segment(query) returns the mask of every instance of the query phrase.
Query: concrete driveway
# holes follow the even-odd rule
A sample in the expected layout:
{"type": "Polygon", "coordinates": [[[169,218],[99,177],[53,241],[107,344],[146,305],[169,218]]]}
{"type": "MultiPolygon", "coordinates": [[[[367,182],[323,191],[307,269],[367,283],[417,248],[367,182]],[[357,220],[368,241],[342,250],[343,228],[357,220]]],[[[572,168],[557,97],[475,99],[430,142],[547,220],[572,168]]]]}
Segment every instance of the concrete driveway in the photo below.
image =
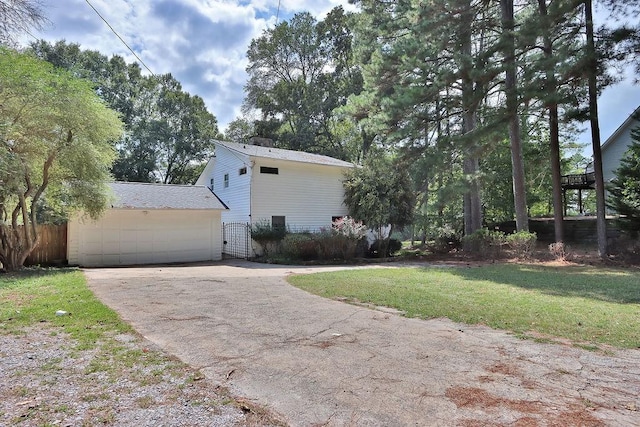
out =
{"type": "Polygon", "coordinates": [[[567,345],[543,344],[516,338],[504,332],[483,327],[456,324],[445,319],[427,320],[409,319],[388,312],[351,305],[314,296],[286,284],[287,274],[335,269],[331,267],[306,268],[265,265],[238,261],[207,265],[101,269],[85,269],[92,291],[144,336],[205,374],[208,379],[273,411],[292,426],[345,426],[506,425],[529,426],[600,425],[627,426],[640,425],[640,350],[617,351],[605,354],[582,350],[567,345]]]}

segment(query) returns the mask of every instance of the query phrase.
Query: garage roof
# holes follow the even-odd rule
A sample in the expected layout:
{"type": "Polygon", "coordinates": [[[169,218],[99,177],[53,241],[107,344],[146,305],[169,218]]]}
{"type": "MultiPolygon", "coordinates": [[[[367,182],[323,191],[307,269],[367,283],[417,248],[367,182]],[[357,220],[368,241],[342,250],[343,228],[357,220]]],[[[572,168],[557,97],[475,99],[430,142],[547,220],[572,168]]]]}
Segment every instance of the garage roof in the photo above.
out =
{"type": "Polygon", "coordinates": [[[222,210],[228,209],[226,205],[218,199],[216,195],[204,186],[159,184],[124,182],[114,182],[109,184],[115,198],[110,207],[122,209],[174,209],[197,210],[207,209],[222,210]]]}

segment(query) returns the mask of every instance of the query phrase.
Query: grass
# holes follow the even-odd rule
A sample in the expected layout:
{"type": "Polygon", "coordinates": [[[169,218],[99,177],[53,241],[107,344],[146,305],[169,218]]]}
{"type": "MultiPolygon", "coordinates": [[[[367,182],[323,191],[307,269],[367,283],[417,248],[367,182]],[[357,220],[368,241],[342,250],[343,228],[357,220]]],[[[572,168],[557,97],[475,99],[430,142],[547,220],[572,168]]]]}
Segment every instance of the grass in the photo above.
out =
{"type": "Polygon", "coordinates": [[[584,266],[537,266],[518,264],[494,264],[488,266],[457,268],[445,268],[441,267],[355,270],[292,276],[290,282],[300,288],[327,298],[339,298],[391,307],[405,312],[407,316],[427,319],[442,317],[468,324],[484,324],[493,328],[511,331],[521,336],[538,335],[568,339],[586,348],[592,348],[599,343],[624,348],[640,348],[640,272],[636,270],[609,269],[584,266]]]}
{"type": "Polygon", "coordinates": [[[28,269],[20,272],[0,276],[0,331],[18,334],[22,328],[41,323],[46,323],[61,328],[78,342],[78,350],[92,348],[96,342],[104,338],[105,331],[113,334],[133,332],[131,327],[120,320],[116,313],[98,301],[87,287],[83,274],[75,269],[28,269]],[[67,315],[59,316],[55,315],[58,310],[66,311],[67,315]]]}

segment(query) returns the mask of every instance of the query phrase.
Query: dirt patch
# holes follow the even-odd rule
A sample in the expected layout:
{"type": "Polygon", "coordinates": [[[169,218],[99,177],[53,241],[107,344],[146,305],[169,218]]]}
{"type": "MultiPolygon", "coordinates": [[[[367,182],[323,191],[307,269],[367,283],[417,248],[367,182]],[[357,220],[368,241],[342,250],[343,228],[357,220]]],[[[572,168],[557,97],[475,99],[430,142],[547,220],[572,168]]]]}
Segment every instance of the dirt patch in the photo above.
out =
{"type": "Polygon", "coordinates": [[[247,401],[232,398],[228,393],[207,381],[203,375],[165,354],[151,343],[134,335],[124,334],[113,337],[114,341],[133,356],[126,365],[114,363],[99,343],[93,350],[77,350],[75,342],[55,328],[44,327],[24,329],[20,335],[0,335],[0,425],[14,425],[26,426],[57,425],[154,426],[206,425],[211,426],[262,426],[279,424],[269,413],[247,401]]]}
{"type": "MultiPolygon", "coordinates": [[[[450,387],[445,394],[458,408],[481,408],[485,411],[490,410],[497,411],[506,410],[521,414],[513,425],[522,426],[574,426],[597,427],[605,426],[606,424],[589,413],[592,409],[586,406],[582,407],[574,407],[555,410],[551,409],[539,402],[510,399],[493,395],[481,388],[471,387],[450,387]]],[[[486,420],[478,419],[465,419],[462,425],[501,425],[499,424],[486,424],[486,420]]]]}

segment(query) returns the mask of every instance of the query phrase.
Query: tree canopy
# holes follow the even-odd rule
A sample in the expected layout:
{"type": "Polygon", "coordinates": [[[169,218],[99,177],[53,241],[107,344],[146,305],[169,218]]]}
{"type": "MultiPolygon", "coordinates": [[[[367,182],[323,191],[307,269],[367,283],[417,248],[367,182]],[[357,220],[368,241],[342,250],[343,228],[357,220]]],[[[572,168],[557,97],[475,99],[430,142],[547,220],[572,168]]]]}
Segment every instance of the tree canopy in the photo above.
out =
{"type": "Polygon", "coordinates": [[[116,112],[108,108],[95,93],[90,82],[75,77],[69,73],[26,54],[0,48],[0,261],[6,269],[19,268],[38,242],[36,213],[39,205],[44,202],[61,210],[80,209],[95,218],[104,210],[109,196],[106,183],[110,178],[109,170],[115,158],[115,151],[111,143],[122,135],[122,124],[116,112]]]}
{"type": "Polygon", "coordinates": [[[247,68],[249,79],[245,87],[246,96],[244,106],[245,111],[255,111],[263,117],[255,123],[256,135],[274,139],[279,147],[314,152],[350,160],[356,157],[359,144],[352,138],[344,138],[349,122],[332,112],[337,108],[345,104],[348,96],[361,90],[362,78],[353,58],[352,47],[351,15],[345,13],[340,6],[330,12],[324,20],[319,22],[308,12],[298,13],[289,21],[284,21],[252,41],[247,53],[249,64],[247,68]]]}
{"type": "Polygon", "coordinates": [[[96,51],[83,50],[76,44],[68,44],[63,41],[52,44],[45,41],[31,43],[31,50],[39,57],[70,71],[75,75],[90,79],[93,83],[97,94],[112,108],[119,112],[125,125],[125,131],[116,144],[118,155],[112,169],[115,178],[124,181],[187,184],[194,182],[207,159],[213,154],[213,141],[221,136],[215,116],[208,111],[202,98],[185,92],[180,82],[171,75],[145,76],[137,64],[127,64],[122,57],[115,55],[109,58],[96,51]]]}
{"type": "Polygon", "coordinates": [[[415,197],[410,177],[405,166],[382,154],[368,157],[363,166],[350,170],[344,182],[345,196],[345,203],[352,218],[361,221],[371,229],[378,230],[389,225],[393,227],[404,227],[412,222],[415,203],[415,197]]]}

